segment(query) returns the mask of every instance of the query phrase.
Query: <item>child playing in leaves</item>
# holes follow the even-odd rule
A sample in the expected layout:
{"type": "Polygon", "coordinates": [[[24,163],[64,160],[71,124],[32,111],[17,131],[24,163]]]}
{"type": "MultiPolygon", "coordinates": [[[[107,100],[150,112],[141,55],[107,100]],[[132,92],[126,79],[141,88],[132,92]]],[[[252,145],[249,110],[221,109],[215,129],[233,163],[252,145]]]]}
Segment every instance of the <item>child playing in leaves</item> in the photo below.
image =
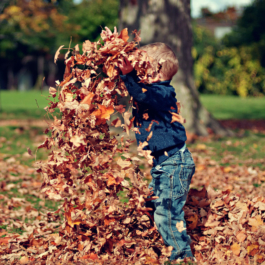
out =
{"type": "Polygon", "coordinates": [[[183,208],[185,204],[191,179],[195,171],[195,166],[191,154],[185,145],[186,137],[185,127],[180,122],[179,109],[174,88],[169,83],[178,70],[178,61],[173,51],[165,43],[154,43],[142,47],[141,50],[145,50],[155,68],[159,62],[162,66],[158,74],[151,84],[147,84],[138,83],[140,79],[137,77],[136,72],[127,58],[122,61],[119,66],[122,73],[121,78],[124,82],[134,102],[133,116],[135,117],[134,124],[136,131],[136,137],[138,145],[148,141],[148,145],[143,148],[146,150],[150,150],[153,157],[153,167],[151,170],[152,180],[149,186],[158,198],[150,202],[150,206],[154,209],[154,217],[155,223],[165,243],[173,248],[170,260],[181,260],[187,257],[193,257],[190,246],[191,240],[187,234],[183,208]]]}

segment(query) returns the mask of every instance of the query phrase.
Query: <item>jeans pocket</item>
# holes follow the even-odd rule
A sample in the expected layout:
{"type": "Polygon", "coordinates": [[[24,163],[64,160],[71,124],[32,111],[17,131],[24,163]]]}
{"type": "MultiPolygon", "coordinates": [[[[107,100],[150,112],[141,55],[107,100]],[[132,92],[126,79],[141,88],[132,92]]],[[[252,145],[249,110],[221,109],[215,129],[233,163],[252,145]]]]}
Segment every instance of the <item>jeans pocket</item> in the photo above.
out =
{"type": "Polygon", "coordinates": [[[189,191],[189,188],[192,177],[195,171],[195,166],[194,164],[192,165],[181,165],[180,181],[183,189],[184,189],[185,193],[189,191]]]}

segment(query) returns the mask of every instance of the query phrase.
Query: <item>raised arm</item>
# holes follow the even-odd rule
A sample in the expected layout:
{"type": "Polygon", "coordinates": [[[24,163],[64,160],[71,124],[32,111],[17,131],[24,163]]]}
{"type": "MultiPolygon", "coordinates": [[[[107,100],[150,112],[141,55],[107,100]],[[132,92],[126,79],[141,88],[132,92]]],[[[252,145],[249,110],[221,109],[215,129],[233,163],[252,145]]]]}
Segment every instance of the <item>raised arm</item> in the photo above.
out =
{"type": "Polygon", "coordinates": [[[153,83],[150,85],[146,85],[139,83],[139,79],[136,74],[135,69],[127,74],[120,76],[125,83],[127,89],[130,94],[134,99],[137,102],[148,105],[149,107],[154,109],[159,108],[162,110],[170,110],[172,111],[171,107],[177,109],[174,89],[169,85],[169,81],[164,82],[159,84],[153,83]]]}

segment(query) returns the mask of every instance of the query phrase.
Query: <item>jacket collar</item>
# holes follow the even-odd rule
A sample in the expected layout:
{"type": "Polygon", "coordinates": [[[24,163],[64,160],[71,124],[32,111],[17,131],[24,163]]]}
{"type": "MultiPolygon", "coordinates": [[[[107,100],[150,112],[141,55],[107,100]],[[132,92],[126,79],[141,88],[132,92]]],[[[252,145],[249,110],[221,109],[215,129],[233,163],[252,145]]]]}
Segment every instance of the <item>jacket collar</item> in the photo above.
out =
{"type": "Polygon", "coordinates": [[[166,86],[170,85],[171,80],[168,80],[164,81],[160,81],[152,84],[166,85],[168,85],[166,86]]]}

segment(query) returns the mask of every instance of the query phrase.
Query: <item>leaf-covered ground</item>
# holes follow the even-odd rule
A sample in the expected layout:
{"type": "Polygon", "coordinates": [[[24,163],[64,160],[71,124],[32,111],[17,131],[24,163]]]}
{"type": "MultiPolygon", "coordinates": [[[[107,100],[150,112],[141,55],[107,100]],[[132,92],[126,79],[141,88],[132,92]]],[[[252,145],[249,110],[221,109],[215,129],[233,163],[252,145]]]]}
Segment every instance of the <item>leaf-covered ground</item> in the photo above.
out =
{"type": "MultiPolygon", "coordinates": [[[[142,83],[150,83],[157,79],[164,60],[151,64],[146,53],[136,48],[141,39],[138,32],[134,31],[135,39],[130,43],[127,29],[122,30],[120,34],[115,29],[113,34],[107,27],[101,34],[102,40],[92,43],[88,40],[82,44],[82,54],[78,44],[64,55],[66,68],[63,82],[56,81],[56,87],[50,87],[49,91],[51,100],[46,108],[47,114],[52,116],[52,122],[45,130],[46,137],[39,136],[36,147],[49,151],[47,160],[42,157],[45,153],[32,152],[33,148],[27,148],[29,156],[43,160],[35,163],[36,171],[25,161],[20,164],[20,159],[26,158],[27,153],[18,151],[30,144],[28,138],[37,137],[36,129],[15,128],[7,137],[1,136],[2,148],[10,154],[4,153],[1,161],[2,215],[1,259],[4,263],[49,264],[162,264],[168,261],[172,248],[165,246],[155,226],[150,208],[146,208],[146,201],[155,199],[148,188],[149,168],[145,165],[152,162],[151,151],[144,150],[152,136],[153,130],[158,121],[150,119],[146,131],[150,132],[146,140],[137,147],[138,154],[146,159],[137,157],[132,141],[129,137],[130,131],[137,132],[137,124],[132,129],[133,119],[129,109],[119,103],[118,96],[126,97],[128,92],[119,76],[119,63],[125,61],[133,65],[142,83]],[[110,116],[119,112],[122,117],[111,121],[111,126],[128,133],[117,138],[112,137],[109,127],[110,116]],[[52,206],[45,198],[57,201],[54,211],[49,210],[52,206]],[[25,139],[16,143],[16,134],[25,139]],[[61,115],[54,116],[59,110],[61,115]]],[[[225,146],[234,147],[236,151],[241,144],[243,134],[240,130],[234,139],[229,139],[218,149],[224,149],[221,160],[215,159],[216,142],[225,140],[214,136],[204,139],[189,135],[189,140],[196,143],[191,148],[197,168],[192,185],[196,189],[191,189],[184,209],[187,222],[187,230],[193,240],[192,247],[199,264],[234,264],[263,263],[264,259],[265,237],[264,239],[265,200],[262,196],[264,189],[264,172],[262,167],[256,166],[257,162],[263,164],[264,160],[260,155],[264,150],[262,146],[264,139],[258,134],[258,143],[245,142],[243,150],[256,151],[255,157],[250,157],[244,151],[240,156],[236,156],[225,146]]],[[[180,102],[169,108],[172,115],[171,123],[184,121],[180,114],[180,102]]],[[[55,63],[60,55],[63,45],[55,53],[55,63]]],[[[176,227],[180,232],[186,229],[180,222],[176,227]]],[[[143,85],[141,92],[148,94],[148,87],[143,85]]],[[[143,118],[148,120],[148,114],[143,118]]]]}
{"type": "MultiPolygon", "coordinates": [[[[265,201],[264,197],[265,187],[265,172],[264,168],[265,138],[264,134],[240,130],[239,136],[225,139],[219,138],[196,139],[189,147],[192,152],[196,165],[196,172],[193,178],[189,198],[185,210],[189,231],[193,241],[193,249],[199,264],[264,264],[265,242],[265,201]],[[244,150],[248,151],[245,155],[244,150]]],[[[58,208],[58,203],[48,200],[39,192],[42,181],[41,176],[35,172],[34,163],[34,158],[30,157],[26,151],[29,146],[32,150],[43,140],[42,129],[35,127],[1,127],[0,180],[0,229],[0,244],[1,264],[54,264],[53,262],[45,263],[47,258],[53,250],[61,251],[64,244],[63,240],[59,233],[59,227],[62,222],[62,216],[50,214],[58,208]]],[[[73,251],[69,245],[69,256],[62,255],[63,259],[58,264],[88,264],[93,262],[93,257],[83,256],[82,260],[71,262],[73,251]]],[[[140,167],[146,174],[146,178],[150,179],[149,168],[144,161],[140,167]]],[[[146,259],[146,264],[152,264],[152,255],[156,255],[150,250],[150,260],[146,259]]],[[[46,154],[37,152],[37,159],[43,159],[46,154]]]]}

